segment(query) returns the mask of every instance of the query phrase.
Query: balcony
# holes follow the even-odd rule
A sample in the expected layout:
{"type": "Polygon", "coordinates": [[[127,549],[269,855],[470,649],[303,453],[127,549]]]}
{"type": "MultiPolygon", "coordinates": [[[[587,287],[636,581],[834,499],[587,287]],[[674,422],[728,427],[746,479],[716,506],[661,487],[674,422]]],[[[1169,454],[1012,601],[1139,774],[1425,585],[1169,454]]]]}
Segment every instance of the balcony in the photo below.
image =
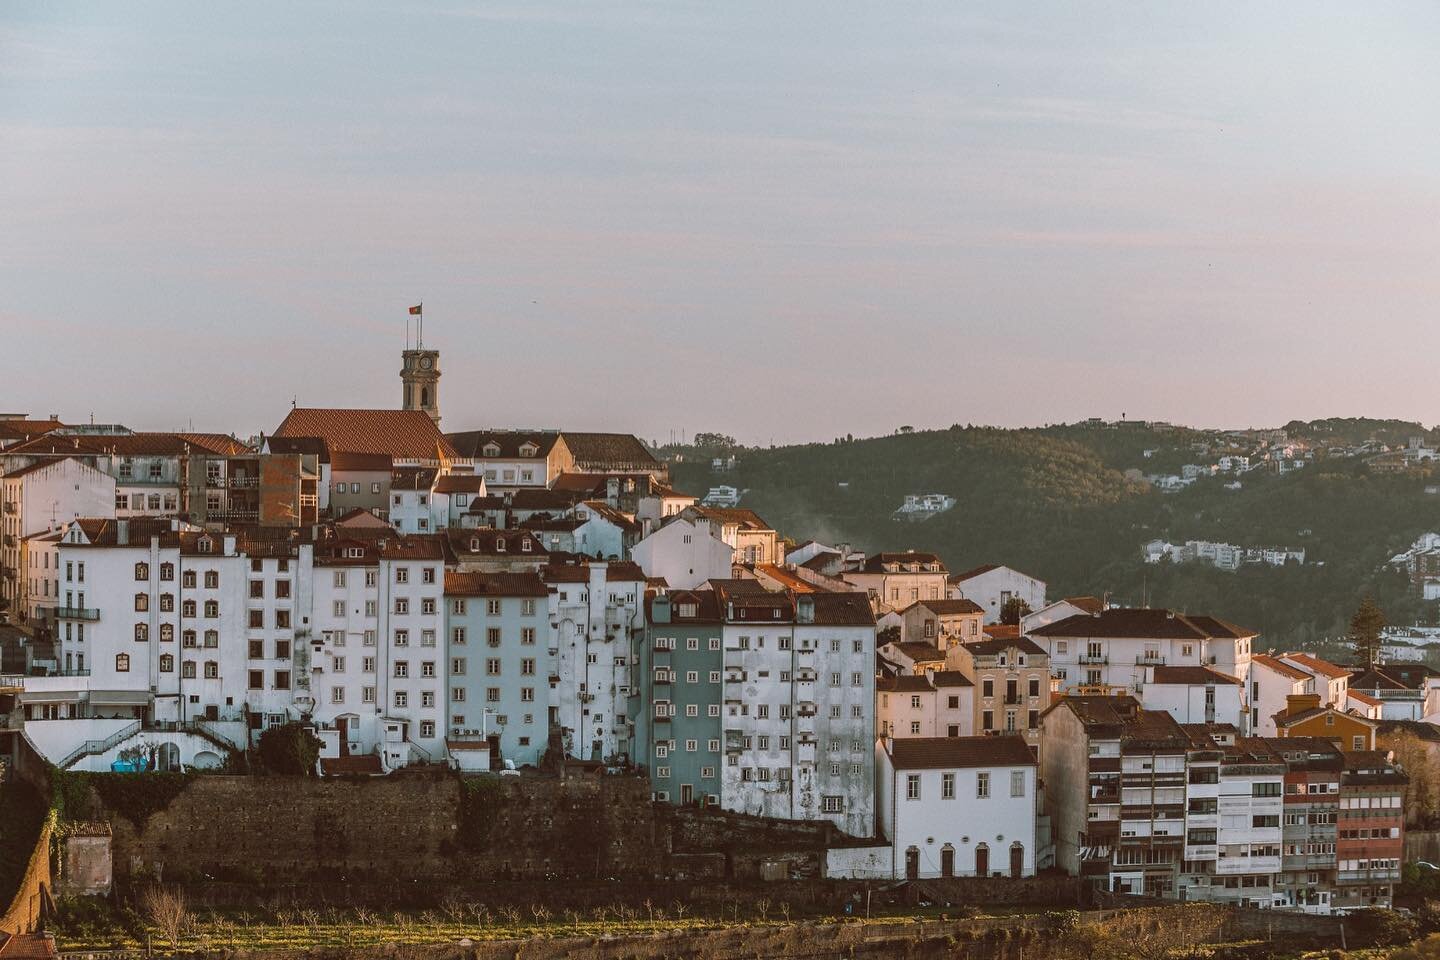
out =
{"type": "Polygon", "coordinates": [[[1137,655],[1135,659],[1135,664],[1144,666],[1160,666],[1166,664],[1166,659],[1163,655],[1137,655]]]}
{"type": "Polygon", "coordinates": [[[669,686],[673,681],[668,673],[658,673],[653,676],[653,684],[659,686],[669,686]]]}
{"type": "Polygon", "coordinates": [[[228,486],[232,488],[252,488],[258,486],[258,476],[241,475],[229,478],[228,486]]]}
{"type": "Polygon", "coordinates": [[[1338,883],[1396,882],[1400,881],[1400,871],[1396,868],[1379,868],[1381,869],[1358,870],[1338,870],[1337,879],[1338,883]]]}
{"type": "Polygon", "coordinates": [[[1083,665],[1108,665],[1109,661],[1108,656],[1098,655],[1083,654],[1078,657],[1078,662],[1083,665]]]}
{"type": "Polygon", "coordinates": [[[56,618],[68,620],[98,621],[100,614],[99,608],[67,607],[56,607],[56,618]]]}

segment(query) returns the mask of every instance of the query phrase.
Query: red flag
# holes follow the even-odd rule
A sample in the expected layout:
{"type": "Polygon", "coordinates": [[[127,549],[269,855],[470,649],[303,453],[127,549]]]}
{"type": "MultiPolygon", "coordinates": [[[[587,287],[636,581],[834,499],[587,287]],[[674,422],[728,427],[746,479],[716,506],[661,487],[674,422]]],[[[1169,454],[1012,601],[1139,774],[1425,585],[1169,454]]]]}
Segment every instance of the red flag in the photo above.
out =
{"type": "Polygon", "coordinates": [[[409,307],[409,315],[417,316],[422,314],[422,308],[423,304],[417,304],[417,305],[409,307]]]}

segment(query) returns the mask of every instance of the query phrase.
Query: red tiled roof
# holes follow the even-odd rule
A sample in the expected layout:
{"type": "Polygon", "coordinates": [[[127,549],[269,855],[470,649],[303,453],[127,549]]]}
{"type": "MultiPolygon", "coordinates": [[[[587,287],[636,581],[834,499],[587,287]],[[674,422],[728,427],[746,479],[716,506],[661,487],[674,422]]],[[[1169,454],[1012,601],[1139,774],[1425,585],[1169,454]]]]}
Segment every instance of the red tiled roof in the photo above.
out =
{"type": "Polygon", "coordinates": [[[944,662],[946,655],[933,645],[917,641],[910,641],[892,645],[895,650],[913,662],[944,662]]]}
{"type": "Polygon", "coordinates": [[[274,433],[280,437],[296,436],[321,437],[333,453],[384,454],[396,459],[417,460],[453,459],[459,455],[426,413],[419,410],[401,410],[294,408],[274,433]]]}
{"type": "Polygon", "coordinates": [[[907,738],[889,740],[886,745],[894,768],[898,770],[933,769],[966,767],[1034,766],[1037,760],[1023,737],[1018,735],[992,736],[907,738]]]}
{"type": "Polygon", "coordinates": [[[519,573],[473,573],[446,571],[444,584],[446,595],[471,597],[486,596],[530,597],[544,597],[548,595],[548,590],[543,580],[535,572],[519,573]]]}
{"type": "Polygon", "coordinates": [[[1307,653],[1297,653],[1284,653],[1283,658],[1313,673],[1319,673],[1331,678],[1349,677],[1350,671],[1307,653]]]}
{"type": "Polygon", "coordinates": [[[1072,638],[1123,638],[1176,639],[1237,638],[1254,637],[1255,633],[1213,617],[1181,614],[1165,609],[1115,607],[1096,614],[1077,614],[1031,630],[1032,635],[1072,638]]]}
{"type": "Polygon", "coordinates": [[[937,600],[923,600],[913,603],[907,610],[922,606],[939,616],[971,614],[983,614],[983,609],[972,600],[964,599],[939,599],[937,600]]]}
{"type": "Polygon", "coordinates": [[[615,433],[594,433],[561,431],[561,439],[577,464],[605,469],[633,467],[639,465],[648,468],[652,466],[658,468],[662,466],[640,440],[631,434],[615,433]]]}
{"type": "Polygon", "coordinates": [[[978,566],[962,572],[949,576],[949,582],[956,583],[964,581],[980,575],[1000,568],[1000,564],[991,563],[978,566]]]}
{"type": "Polygon", "coordinates": [[[485,485],[482,476],[475,474],[445,474],[436,479],[434,486],[434,492],[438,494],[479,494],[485,485]]]}
{"type": "Polygon", "coordinates": [[[1310,674],[1281,661],[1274,656],[1263,654],[1253,654],[1252,659],[1252,664],[1259,664],[1281,675],[1293,680],[1304,680],[1310,678],[1310,674]]]}
{"type": "Polygon", "coordinates": [[[1241,681],[1237,678],[1219,672],[1204,666],[1174,666],[1158,665],[1153,668],[1153,682],[1160,684],[1205,685],[1223,684],[1240,685],[1241,681]]]}
{"type": "Polygon", "coordinates": [[[234,456],[251,452],[245,445],[227,435],[210,433],[155,433],[64,435],[48,434],[6,449],[6,454],[21,455],[52,456],[60,455],[181,456],[190,452],[234,456]]]}
{"type": "Polygon", "coordinates": [[[482,459],[487,456],[483,451],[487,444],[495,444],[499,452],[491,456],[509,459],[521,459],[519,448],[528,443],[533,444],[538,450],[530,459],[541,460],[547,458],[559,438],[559,434],[553,431],[494,430],[472,430],[445,434],[447,441],[464,456],[471,459],[482,459]]]}

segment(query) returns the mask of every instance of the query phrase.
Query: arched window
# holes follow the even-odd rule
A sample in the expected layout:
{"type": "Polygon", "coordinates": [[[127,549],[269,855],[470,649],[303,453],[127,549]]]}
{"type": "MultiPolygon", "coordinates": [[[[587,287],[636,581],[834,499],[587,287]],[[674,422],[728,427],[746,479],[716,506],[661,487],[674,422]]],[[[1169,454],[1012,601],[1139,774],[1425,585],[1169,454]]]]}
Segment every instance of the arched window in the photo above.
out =
{"type": "Polygon", "coordinates": [[[422,386],[420,405],[422,409],[429,406],[429,397],[428,388],[422,386]]]}
{"type": "Polygon", "coordinates": [[[147,563],[141,562],[137,562],[134,567],[135,577],[135,581],[148,581],[149,577],[149,567],[147,563]]]}
{"type": "Polygon", "coordinates": [[[135,611],[140,612],[148,611],[148,595],[144,593],[137,593],[134,597],[134,607],[135,611]]]}
{"type": "Polygon", "coordinates": [[[187,599],[182,604],[182,616],[188,618],[192,618],[196,616],[197,607],[195,601],[187,599]]]}
{"type": "Polygon", "coordinates": [[[160,571],[160,579],[163,581],[173,581],[175,572],[174,564],[167,562],[161,564],[160,571]]]}
{"type": "Polygon", "coordinates": [[[193,630],[187,630],[182,633],[182,647],[187,648],[195,648],[197,645],[197,633],[193,630]]]}
{"type": "Polygon", "coordinates": [[[204,610],[206,618],[217,618],[219,609],[218,602],[213,600],[209,600],[205,602],[204,610]]]}
{"type": "Polygon", "coordinates": [[[208,648],[214,648],[218,647],[218,631],[214,630],[207,630],[204,635],[204,646],[208,648]]]}
{"type": "Polygon", "coordinates": [[[173,642],[174,638],[174,624],[165,623],[160,625],[159,638],[161,642],[173,642]]]}
{"type": "Polygon", "coordinates": [[[174,672],[174,659],[173,655],[167,654],[162,654],[159,660],[159,672],[166,673],[174,672]]]}
{"type": "Polygon", "coordinates": [[[134,629],[134,637],[136,641],[148,641],[149,637],[148,624],[142,623],[136,623],[134,629]]]}
{"type": "Polygon", "coordinates": [[[115,660],[115,670],[120,673],[129,672],[130,666],[130,658],[128,654],[121,653],[116,655],[115,660]]]}

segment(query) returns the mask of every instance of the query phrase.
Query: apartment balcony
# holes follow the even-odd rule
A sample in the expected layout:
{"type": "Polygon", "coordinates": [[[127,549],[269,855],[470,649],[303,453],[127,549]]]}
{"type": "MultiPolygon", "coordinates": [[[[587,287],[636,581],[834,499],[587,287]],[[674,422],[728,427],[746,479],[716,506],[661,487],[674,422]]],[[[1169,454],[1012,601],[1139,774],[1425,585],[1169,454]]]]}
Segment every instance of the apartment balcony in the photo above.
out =
{"type": "Polygon", "coordinates": [[[228,485],[231,488],[253,488],[258,486],[259,476],[242,475],[229,478],[228,485]]]}
{"type": "Polygon", "coordinates": [[[747,681],[748,675],[747,671],[730,669],[725,673],[725,683],[742,683],[747,681]]]}
{"type": "Polygon", "coordinates": [[[652,713],[653,721],[669,723],[673,718],[673,708],[667,704],[655,704],[652,713]]]}
{"type": "Polygon", "coordinates": [[[1378,869],[1358,870],[1340,870],[1337,874],[1337,882],[1342,883],[1394,882],[1400,881],[1400,872],[1398,868],[1382,868],[1378,869]]]}
{"type": "Polygon", "coordinates": [[[1109,661],[1108,656],[1099,655],[1099,656],[1086,654],[1078,656],[1078,662],[1083,665],[1108,665],[1109,661]]]}
{"type": "Polygon", "coordinates": [[[673,682],[669,674],[655,674],[652,679],[654,685],[659,686],[670,686],[673,682]]]}
{"type": "Polygon", "coordinates": [[[1166,657],[1158,655],[1137,655],[1134,662],[1138,665],[1157,666],[1166,665],[1166,657]]]}
{"type": "Polygon", "coordinates": [[[57,619],[71,620],[96,621],[100,618],[100,611],[96,608],[91,608],[63,606],[56,608],[55,615],[57,619]]]}
{"type": "Polygon", "coordinates": [[[795,713],[797,717],[804,718],[811,718],[815,717],[817,712],[815,704],[810,702],[803,702],[796,705],[795,713]]]}
{"type": "Polygon", "coordinates": [[[1278,856],[1264,856],[1242,857],[1218,857],[1216,864],[1215,875],[1272,874],[1280,872],[1282,858],[1278,856]]]}

